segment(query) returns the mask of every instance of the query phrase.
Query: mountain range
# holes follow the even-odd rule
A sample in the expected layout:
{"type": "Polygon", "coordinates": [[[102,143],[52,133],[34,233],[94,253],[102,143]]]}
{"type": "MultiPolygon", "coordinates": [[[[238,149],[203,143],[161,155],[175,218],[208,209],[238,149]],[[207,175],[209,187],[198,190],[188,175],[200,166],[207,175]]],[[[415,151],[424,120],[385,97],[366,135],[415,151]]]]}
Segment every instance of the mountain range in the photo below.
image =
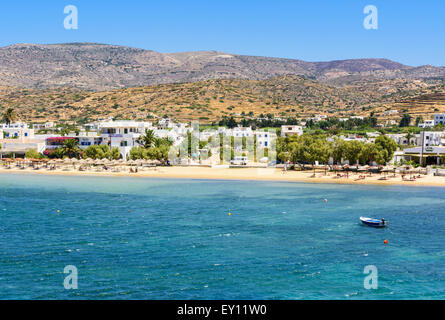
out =
{"type": "Polygon", "coordinates": [[[424,66],[412,67],[385,59],[358,59],[323,62],[306,62],[301,60],[240,55],[214,51],[185,52],[177,53],[161,53],[153,51],[120,46],[90,43],[69,43],[44,45],[34,44],[18,44],[0,48],[0,85],[27,88],[73,87],[85,90],[96,91],[170,83],[193,82],[214,79],[230,79],[261,80],[284,75],[297,75],[328,84],[338,86],[348,85],[360,81],[376,81],[400,78],[410,80],[420,79],[445,80],[445,67],[424,66]]]}
{"type": "Polygon", "coordinates": [[[271,114],[277,117],[291,117],[304,118],[319,113],[340,117],[355,115],[368,116],[372,111],[377,117],[387,118],[386,110],[395,109],[399,111],[397,117],[407,112],[414,116],[431,117],[433,113],[445,111],[445,68],[430,66],[412,67],[385,59],[358,59],[323,62],[306,62],[301,60],[250,56],[211,51],[164,53],[120,46],[88,43],[71,43],[46,45],[20,44],[0,48],[0,113],[7,108],[15,108],[24,120],[38,121],[53,120],[87,121],[104,117],[150,119],[166,116],[182,120],[200,120],[210,122],[232,115],[238,117],[271,114]]]}

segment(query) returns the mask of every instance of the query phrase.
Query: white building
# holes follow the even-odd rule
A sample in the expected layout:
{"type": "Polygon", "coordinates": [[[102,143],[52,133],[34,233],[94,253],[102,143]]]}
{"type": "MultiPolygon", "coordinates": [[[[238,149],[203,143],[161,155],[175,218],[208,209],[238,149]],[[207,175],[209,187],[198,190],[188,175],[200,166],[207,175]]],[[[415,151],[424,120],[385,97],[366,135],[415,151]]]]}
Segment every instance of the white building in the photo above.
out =
{"type": "Polygon", "coordinates": [[[3,133],[1,137],[0,138],[14,139],[18,139],[22,138],[26,139],[33,138],[34,136],[34,130],[29,128],[27,124],[22,122],[15,122],[17,123],[5,124],[0,124],[0,129],[3,133]]]}
{"type": "Polygon", "coordinates": [[[445,114],[435,114],[434,117],[434,125],[442,124],[443,126],[445,123],[445,114]]]}
{"type": "MultiPolygon", "coordinates": [[[[424,132],[424,146],[440,146],[441,144],[442,137],[444,136],[443,132],[424,132]]],[[[419,143],[421,140],[421,135],[417,135],[419,136],[419,143]]],[[[421,142],[420,144],[417,145],[421,145],[421,142]]]]}
{"type": "Polygon", "coordinates": [[[342,135],[338,138],[345,141],[354,141],[367,142],[367,139],[361,136],[353,134],[350,134],[347,136],[342,135]]]}
{"type": "Polygon", "coordinates": [[[282,137],[295,135],[299,136],[303,134],[303,128],[302,126],[294,125],[282,125],[281,128],[281,135],[282,137]]]}
{"type": "Polygon", "coordinates": [[[254,135],[254,133],[251,127],[237,127],[230,130],[226,130],[225,134],[228,135],[235,137],[253,137],[254,135]]]}
{"type": "Polygon", "coordinates": [[[388,137],[394,140],[397,144],[402,145],[417,145],[418,141],[418,136],[417,138],[414,134],[410,139],[408,139],[406,134],[387,134],[388,137]]]}
{"type": "MultiPolygon", "coordinates": [[[[420,146],[422,145],[421,134],[417,134],[413,135],[408,139],[406,134],[387,134],[387,136],[394,140],[397,144],[402,145],[411,145],[420,146]]],[[[424,132],[424,146],[438,146],[442,145],[442,138],[445,137],[444,132],[424,132]]]]}
{"type": "Polygon", "coordinates": [[[398,110],[388,110],[384,112],[384,115],[393,115],[398,114],[398,110]]]}
{"type": "Polygon", "coordinates": [[[146,130],[152,130],[156,129],[153,127],[151,122],[140,122],[129,120],[125,120],[113,121],[107,120],[109,121],[103,121],[98,123],[97,127],[100,135],[103,139],[101,144],[107,144],[111,148],[118,147],[124,160],[127,156],[132,148],[139,145],[137,142],[142,133],[144,135],[146,130]]]}
{"type": "Polygon", "coordinates": [[[41,123],[33,124],[33,126],[34,130],[39,131],[39,130],[43,130],[54,129],[56,126],[55,122],[50,121],[45,123],[41,123]]]}
{"type": "Polygon", "coordinates": [[[260,130],[259,130],[255,132],[256,138],[256,142],[257,148],[261,149],[264,148],[268,148],[272,145],[274,140],[276,140],[277,136],[275,132],[271,132],[260,130]]]}
{"type": "Polygon", "coordinates": [[[403,150],[404,159],[410,161],[416,161],[418,164],[421,160],[419,159],[423,158],[422,163],[428,165],[435,165],[435,164],[439,165],[442,157],[445,155],[445,147],[439,147],[426,146],[422,147],[408,148],[403,150]]]}
{"type": "Polygon", "coordinates": [[[327,115],[315,115],[314,117],[306,119],[309,120],[313,120],[315,122],[321,122],[319,121],[325,120],[327,119],[327,115]]]}
{"type": "Polygon", "coordinates": [[[158,121],[158,127],[160,128],[164,128],[164,129],[168,128],[172,128],[174,125],[173,121],[171,119],[167,118],[163,118],[158,121]]]}
{"type": "Polygon", "coordinates": [[[0,146],[1,144],[0,156],[8,155],[12,153],[16,156],[24,156],[27,150],[31,149],[35,150],[39,152],[43,152],[45,145],[45,140],[35,137],[33,129],[30,129],[26,123],[16,122],[17,123],[5,124],[0,124],[0,146]]]}
{"type": "Polygon", "coordinates": [[[6,156],[12,153],[16,156],[24,156],[26,152],[31,149],[35,150],[40,153],[44,151],[45,147],[45,140],[35,139],[31,139],[25,138],[27,139],[0,139],[0,143],[1,147],[0,152],[0,157],[6,156]]]}
{"type": "Polygon", "coordinates": [[[434,127],[435,123],[435,121],[433,120],[426,120],[422,123],[420,123],[419,122],[418,127],[423,128],[429,128],[434,127]]]}

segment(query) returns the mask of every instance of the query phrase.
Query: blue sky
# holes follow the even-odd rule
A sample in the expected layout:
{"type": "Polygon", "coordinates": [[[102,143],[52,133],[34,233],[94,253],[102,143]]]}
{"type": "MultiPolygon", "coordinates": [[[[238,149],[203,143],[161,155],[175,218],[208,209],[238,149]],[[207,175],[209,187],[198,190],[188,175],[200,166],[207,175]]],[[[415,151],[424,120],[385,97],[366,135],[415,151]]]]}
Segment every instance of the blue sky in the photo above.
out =
{"type": "Polygon", "coordinates": [[[330,0],[294,1],[230,0],[219,1],[183,0],[161,0],[157,1],[127,0],[123,1],[103,0],[48,0],[42,1],[17,0],[0,2],[0,47],[18,43],[46,43],[93,42],[123,45],[165,52],[212,50],[251,55],[293,58],[309,61],[320,61],[355,58],[386,58],[414,66],[428,64],[445,66],[445,0],[426,0],[422,1],[408,0],[330,0]],[[64,15],[63,8],[70,4],[77,6],[79,13],[79,30],[65,30],[63,26],[64,15]],[[364,15],[363,10],[368,3],[378,8],[379,30],[366,30],[363,26],[364,15]]]}

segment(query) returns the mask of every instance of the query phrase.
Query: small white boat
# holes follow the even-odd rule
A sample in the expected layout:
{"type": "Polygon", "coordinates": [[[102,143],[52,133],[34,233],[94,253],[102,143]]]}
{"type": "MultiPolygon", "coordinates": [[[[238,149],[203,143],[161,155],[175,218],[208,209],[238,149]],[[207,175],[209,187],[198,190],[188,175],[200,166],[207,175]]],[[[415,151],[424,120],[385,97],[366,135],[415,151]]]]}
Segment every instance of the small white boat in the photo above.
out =
{"type": "Polygon", "coordinates": [[[364,217],[360,217],[361,222],[366,225],[369,226],[379,228],[386,227],[387,225],[387,223],[385,219],[379,219],[364,217]]]}

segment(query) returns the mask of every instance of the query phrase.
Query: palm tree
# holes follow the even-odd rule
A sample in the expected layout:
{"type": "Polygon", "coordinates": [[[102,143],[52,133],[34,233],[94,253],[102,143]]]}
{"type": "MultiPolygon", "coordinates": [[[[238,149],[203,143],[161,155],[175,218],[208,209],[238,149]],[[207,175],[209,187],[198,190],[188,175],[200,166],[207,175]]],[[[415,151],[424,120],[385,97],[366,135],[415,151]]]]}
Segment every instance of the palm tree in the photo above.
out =
{"type": "Polygon", "coordinates": [[[137,139],[137,143],[138,143],[144,147],[144,148],[148,148],[152,147],[154,143],[156,138],[153,130],[146,129],[145,134],[143,134],[137,139]]]}
{"type": "Polygon", "coordinates": [[[14,109],[10,108],[8,108],[3,115],[3,119],[7,125],[8,125],[13,122],[16,121],[17,117],[17,115],[14,109]]]}
{"type": "Polygon", "coordinates": [[[405,137],[406,137],[407,141],[407,144],[410,145],[411,145],[411,141],[410,143],[411,140],[414,136],[412,131],[410,130],[409,130],[405,137]]]}
{"type": "Polygon", "coordinates": [[[154,147],[158,148],[164,145],[169,147],[173,145],[173,141],[168,138],[156,138],[158,137],[154,138],[154,142],[153,143],[154,147]]]}
{"type": "Polygon", "coordinates": [[[63,142],[64,153],[70,158],[73,158],[78,156],[80,150],[79,150],[78,146],[79,142],[75,139],[68,139],[63,142]]]}

